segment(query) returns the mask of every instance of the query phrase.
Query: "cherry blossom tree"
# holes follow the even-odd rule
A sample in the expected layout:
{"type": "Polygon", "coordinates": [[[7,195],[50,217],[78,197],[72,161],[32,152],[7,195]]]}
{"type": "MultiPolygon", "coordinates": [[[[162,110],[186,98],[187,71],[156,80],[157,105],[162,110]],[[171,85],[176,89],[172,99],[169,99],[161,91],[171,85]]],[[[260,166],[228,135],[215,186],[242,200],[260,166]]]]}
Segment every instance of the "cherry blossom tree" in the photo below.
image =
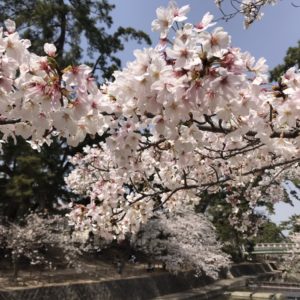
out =
{"type": "Polygon", "coordinates": [[[37,56],[29,51],[30,41],[20,39],[12,20],[6,21],[6,29],[0,35],[1,75],[0,129],[3,135],[2,144],[10,136],[21,135],[37,150],[43,143],[51,143],[51,136],[65,138],[70,145],[77,145],[87,134],[106,133],[108,139],[94,147],[86,147],[84,155],[79,154],[71,159],[76,169],[65,179],[69,188],[89,199],[91,203],[86,206],[74,204],[69,216],[72,223],[79,228],[89,227],[106,238],[123,238],[127,232],[138,232],[140,225],[162,211],[171,213],[187,205],[199,205],[204,194],[226,193],[225,199],[232,207],[230,221],[243,231],[252,226],[251,217],[256,206],[263,201],[271,205],[283,198],[284,192],[281,182],[287,177],[291,179],[299,175],[300,117],[300,76],[297,67],[290,68],[272,88],[268,83],[268,69],[263,58],[257,60],[249,53],[232,46],[229,34],[215,24],[213,17],[209,12],[195,25],[188,23],[186,16],[190,6],[178,7],[172,0],[168,6],[157,8],[157,19],[153,21],[152,28],[160,33],[160,42],[156,47],[135,51],[135,60],[122,70],[114,73],[115,80],[107,83],[98,88],[91,75],[92,70],[85,65],[73,66],[61,70],[55,59],[55,46],[45,43],[45,56],[37,56]],[[249,206],[240,212],[241,199],[249,206]]]}
{"type": "Polygon", "coordinates": [[[56,268],[57,257],[54,257],[53,252],[59,253],[59,259],[63,260],[67,266],[77,269],[81,269],[80,261],[77,259],[85,252],[92,249],[93,245],[85,243],[87,241],[81,241],[71,234],[64,217],[57,215],[46,216],[40,213],[31,213],[24,218],[22,224],[10,223],[5,226],[0,225],[0,246],[11,260],[14,272],[14,278],[17,277],[20,266],[21,259],[25,259],[32,265],[39,265],[51,270],[56,268]]]}
{"type": "Polygon", "coordinates": [[[221,250],[221,245],[217,242],[214,227],[203,215],[195,213],[193,210],[180,210],[173,214],[167,215],[161,214],[156,218],[152,219],[142,226],[139,232],[133,236],[131,240],[133,245],[136,249],[145,253],[155,259],[165,263],[166,269],[174,273],[193,270],[199,275],[203,273],[216,279],[221,268],[227,267],[229,263],[229,259],[221,250]]]}

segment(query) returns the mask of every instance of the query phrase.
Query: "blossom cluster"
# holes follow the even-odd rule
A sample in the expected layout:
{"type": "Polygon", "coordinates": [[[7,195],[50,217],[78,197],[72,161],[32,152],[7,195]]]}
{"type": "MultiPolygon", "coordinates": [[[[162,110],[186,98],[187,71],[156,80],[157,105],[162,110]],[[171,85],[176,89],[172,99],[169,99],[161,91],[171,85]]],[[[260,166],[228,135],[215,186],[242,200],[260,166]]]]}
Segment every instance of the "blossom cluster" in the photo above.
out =
{"type": "Polygon", "coordinates": [[[101,117],[96,113],[100,95],[99,90],[91,74],[91,69],[86,65],[71,66],[61,71],[55,59],[56,49],[54,45],[46,43],[44,47],[45,56],[39,56],[29,51],[30,40],[21,39],[12,20],[5,21],[6,29],[0,28],[0,130],[2,134],[2,143],[10,137],[21,136],[29,141],[33,147],[39,149],[42,144],[51,142],[51,137],[58,135],[65,138],[70,145],[76,145],[83,140],[86,134],[95,134],[101,130],[101,117]]]}
{"type": "Polygon", "coordinates": [[[90,198],[92,203],[85,207],[75,205],[70,217],[76,224],[93,226],[102,232],[112,232],[121,236],[128,231],[138,232],[139,225],[162,209],[172,211],[184,205],[200,203],[202,192],[215,193],[221,190],[227,194],[226,201],[232,205],[232,223],[237,225],[242,231],[253,225],[248,217],[253,214],[253,210],[262,200],[272,203],[283,199],[283,188],[279,182],[287,176],[287,170],[293,169],[299,175],[299,158],[300,74],[296,68],[289,69],[278,85],[271,88],[268,84],[267,67],[263,58],[257,61],[248,53],[230,45],[230,36],[221,27],[211,28],[214,24],[212,15],[208,12],[198,24],[180,23],[186,20],[187,6],[179,8],[172,1],[167,8],[161,7],[157,9],[157,19],[152,22],[152,29],[160,32],[160,42],[156,48],[135,51],[136,60],[127,64],[126,68],[114,73],[115,80],[102,88],[102,100],[114,117],[108,127],[110,135],[99,147],[86,147],[84,156],[78,155],[71,159],[76,169],[65,179],[72,190],[90,198]],[[249,210],[240,215],[239,207],[242,197],[248,202],[249,210]],[[171,31],[178,26],[173,39],[169,37],[171,31]]]}

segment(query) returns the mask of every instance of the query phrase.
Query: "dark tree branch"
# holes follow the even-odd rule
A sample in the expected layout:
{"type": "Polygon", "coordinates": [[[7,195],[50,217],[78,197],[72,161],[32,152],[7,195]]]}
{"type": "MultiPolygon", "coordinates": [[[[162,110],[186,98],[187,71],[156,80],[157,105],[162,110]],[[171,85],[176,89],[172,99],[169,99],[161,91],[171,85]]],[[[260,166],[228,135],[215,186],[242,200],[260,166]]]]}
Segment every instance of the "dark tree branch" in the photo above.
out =
{"type": "MultiPolygon", "coordinates": [[[[281,138],[279,137],[291,139],[298,137],[300,134],[300,129],[298,128],[295,129],[290,131],[286,131],[278,132],[274,131],[270,136],[270,138],[281,138]]],[[[202,131],[206,131],[216,133],[220,133],[227,134],[235,131],[235,129],[227,128],[221,127],[223,128],[217,127],[215,125],[215,127],[204,125],[197,125],[198,129],[202,131]]],[[[257,134],[257,132],[253,131],[249,131],[244,135],[251,137],[255,137],[257,134]]]]}
{"type": "Polygon", "coordinates": [[[9,120],[5,119],[7,120],[0,119],[0,125],[3,125],[16,124],[21,122],[21,119],[13,119],[9,120]]]}

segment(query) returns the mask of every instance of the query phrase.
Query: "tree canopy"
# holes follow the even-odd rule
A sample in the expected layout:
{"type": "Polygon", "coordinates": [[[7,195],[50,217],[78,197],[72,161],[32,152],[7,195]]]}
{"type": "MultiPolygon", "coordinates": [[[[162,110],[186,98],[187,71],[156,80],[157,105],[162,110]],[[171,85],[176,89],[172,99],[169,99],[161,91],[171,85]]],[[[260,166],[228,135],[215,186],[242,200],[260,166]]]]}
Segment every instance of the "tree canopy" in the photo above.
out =
{"type": "Polygon", "coordinates": [[[84,140],[86,135],[107,135],[98,145],[85,147],[84,152],[70,159],[75,168],[66,180],[70,190],[89,199],[89,205],[75,205],[69,216],[73,223],[80,228],[90,227],[104,235],[123,238],[127,232],[136,232],[140,225],[160,211],[172,211],[181,206],[201,204],[204,196],[224,192],[231,209],[230,223],[243,230],[252,225],[254,208],[262,202],[271,204],[285,197],[281,183],[284,178],[296,178],[299,173],[299,88],[300,77],[297,67],[290,68],[271,89],[268,83],[268,69],[263,58],[256,61],[250,54],[232,46],[229,34],[220,27],[215,27],[212,14],[206,13],[200,23],[193,25],[187,22],[188,5],[179,8],[172,0],[168,6],[157,8],[157,17],[152,24],[152,28],[160,33],[160,42],[157,47],[134,51],[136,59],[121,71],[114,72],[115,80],[98,87],[93,76],[93,69],[85,65],[73,65],[62,69],[56,59],[57,47],[47,42],[44,46],[45,56],[36,55],[29,50],[29,40],[20,39],[12,20],[8,20],[1,41],[2,48],[3,92],[1,129],[4,143],[9,136],[21,135],[35,148],[51,142],[54,137],[65,139],[69,145],[76,146],[84,140]],[[176,28],[175,37],[171,37],[171,30],[176,28]],[[247,203],[241,211],[241,203],[247,203]]]}

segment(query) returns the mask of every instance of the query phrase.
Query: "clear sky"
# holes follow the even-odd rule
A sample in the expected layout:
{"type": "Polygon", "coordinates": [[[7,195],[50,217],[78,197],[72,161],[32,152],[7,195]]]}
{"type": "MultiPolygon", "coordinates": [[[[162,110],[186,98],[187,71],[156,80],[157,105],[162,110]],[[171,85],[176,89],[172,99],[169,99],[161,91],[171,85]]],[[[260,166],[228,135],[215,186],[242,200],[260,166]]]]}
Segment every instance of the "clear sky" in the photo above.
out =
{"type": "MultiPolygon", "coordinates": [[[[300,38],[300,8],[296,8],[292,6],[292,0],[281,0],[277,5],[268,7],[264,9],[265,15],[262,20],[255,23],[249,29],[245,30],[242,23],[242,17],[236,17],[227,22],[221,20],[217,25],[223,27],[229,32],[232,37],[232,45],[248,51],[257,58],[262,56],[266,58],[269,66],[273,67],[282,61],[288,47],[295,45],[300,38]]],[[[116,8],[113,13],[114,26],[130,26],[144,31],[150,35],[154,46],[158,40],[158,33],[151,31],[151,21],[156,18],[155,10],[158,6],[167,6],[169,0],[112,0],[111,2],[115,4],[116,8]]],[[[208,11],[212,13],[217,18],[222,16],[214,4],[214,0],[177,0],[178,6],[189,4],[191,8],[189,15],[189,21],[195,24],[201,20],[203,15],[208,11]]],[[[128,43],[124,52],[120,54],[123,62],[134,59],[132,53],[135,48],[141,47],[134,43],[128,43]]],[[[293,0],[296,5],[300,0],[293,0]]]]}
{"type": "MultiPolygon", "coordinates": [[[[300,7],[296,8],[292,6],[292,0],[279,0],[277,5],[268,7],[263,10],[265,14],[262,20],[255,23],[246,31],[243,27],[243,21],[240,15],[227,22],[221,20],[217,25],[224,27],[230,34],[232,38],[232,45],[240,48],[245,51],[248,51],[257,58],[265,57],[269,66],[271,68],[282,62],[284,56],[289,46],[296,46],[298,40],[300,40],[300,7]]],[[[112,15],[114,22],[114,28],[121,26],[125,27],[130,26],[144,31],[150,35],[154,47],[159,39],[158,33],[151,32],[151,21],[156,18],[155,10],[158,6],[167,6],[169,0],[111,0],[117,6],[112,15]]],[[[200,21],[203,15],[208,11],[212,13],[218,19],[221,15],[214,3],[214,0],[177,0],[178,6],[189,4],[191,8],[189,15],[189,22],[194,24],[200,21]]],[[[276,215],[272,218],[277,222],[287,219],[291,214],[300,214],[300,201],[294,201],[295,207],[283,203],[276,205],[276,215]]],[[[133,60],[133,50],[145,46],[140,46],[135,43],[131,42],[126,44],[125,50],[119,55],[124,66],[127,61],[133,60]]],[[[293,4],[300,4],[300,0],[293,0],[293,4]]]]}
{"type": "MultiPolygon", "coordinates": [[[[274,222],[279,223],[283,220],[287,220],[289,216],[296,214],[300,214],[300,201],[295,198],[296,197],[291,196],[290,198],[293,202],[293,206],[287,203],[281,202],[275,204],[275,215],[270,217],[274,222]]],[[[290,182],[291,183],[287,183],[287,186],[291,186],[292,190],[297,191],[297,197],[300,198],[300,193],[299,189],[295,188],[294,184],[290,182]]]]}

